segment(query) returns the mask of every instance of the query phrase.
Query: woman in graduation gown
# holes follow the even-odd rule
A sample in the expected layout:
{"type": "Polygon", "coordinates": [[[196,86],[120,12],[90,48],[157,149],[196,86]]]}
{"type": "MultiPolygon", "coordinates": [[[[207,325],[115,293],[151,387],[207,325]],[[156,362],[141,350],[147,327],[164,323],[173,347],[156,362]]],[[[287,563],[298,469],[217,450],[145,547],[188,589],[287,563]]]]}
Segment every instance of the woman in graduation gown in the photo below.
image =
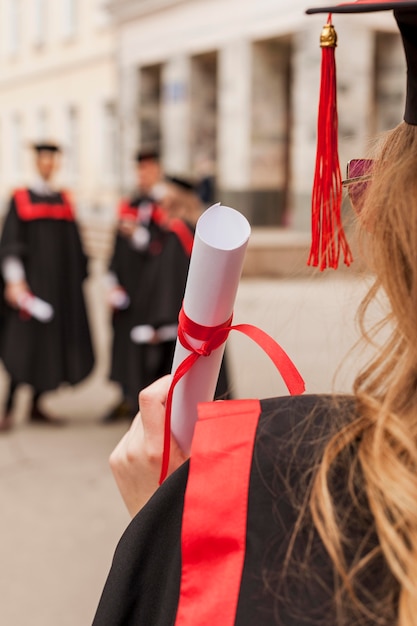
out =
{"type": "Polygon", "coordinates": [[[403,37],[409,68],[406,120],[388,134],[373,165],[372,176],[348,181],[351,185],[361,185],[359,220],[376,280],[362,306],[362,313],[381,289],[389,297],[385,321],[390,331],[386,342],[361,374],[356,377],[353,396],[307,396],[201,404],[189,462],[171,439],[170,477],[157,489],[162,452],[165,402],[170,379],[162,379],[140,394],[141,411],[111,457],[111,465],[120,490],[133,519],[119,543],[93,626],[127,625],[178,626],[218,624],[222,626],[379,625],[415,626],[417,611],[417,256],[417,2],[358,2],[332,8],[336,12],[397,8],[395,15],[403,37]]]}
{"type": "Polygon", "coordinates": [[[13,193],[5,220],[0,243],[1,285],[3,320],[0,337],[0,356],[10,377],[10,389],[3,418],[0,422],[0,429],[7,430],[10,426],[14,393],[19,383],[26,383],[34,388],[34,398],[30,419],[37,421],[50,421],[37,405],[41,393],[56,389],[62,383],[74,384],[84,379],[93,369],[94,358],[83,291],[83,282],[87,275],[87,258],[84,254],[72,204],[68,193],[54,189],[51,184],[60,150],[53,142],[34,145],[38,178],[30,188],[18,189],[13,193]],[[34,295],[50,308],[46,318],[37,316],[32,308],[34,295]]]}

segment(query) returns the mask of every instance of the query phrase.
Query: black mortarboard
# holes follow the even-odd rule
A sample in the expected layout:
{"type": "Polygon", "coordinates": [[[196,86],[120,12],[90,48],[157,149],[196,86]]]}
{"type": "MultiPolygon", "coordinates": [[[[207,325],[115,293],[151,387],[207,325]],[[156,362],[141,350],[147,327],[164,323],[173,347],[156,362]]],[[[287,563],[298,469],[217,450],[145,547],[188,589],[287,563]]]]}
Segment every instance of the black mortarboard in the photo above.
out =
{"type": "Polygon", "coordinates": [[[411,125],[417,125],[417,0],[408,0],[390,1],[384,2],[380,0],[357,0],[356,2],[344,3],[332,6],[313,8],[307,10],[307,14],[320,13],[357,13],[393,10],[402,38],[407,64],[407,90],[404,120],[411,125]]]}
{"type": "Polygon", "coordinates": [[[332,24],[331,15],[339,13],[360,13],[393,10],[402,38],[407,64],[407,92],[404,119],[407,124],[417,125],[417,0],[382,1],[378,0],[359,0],[322,7],[314,7],[307,10],[307,14],[322,13],[329,13],[328,21],[322,32],[320,43],[322,50],[322,70],[317,137],[317,146],[316,165],[312,198],[312,242],[308,264],[324,269],[328,267],[337,268],[340,251],[344,253],[344,261],[347,266],[352,262],[352,256],[342,227],[341,208],[342,193],[340,169],[338,157],[336,90],[336,74],[334,56],[334,51],[337,44],[337,37],[332,24]]]}
{"type": "Polygon", "coordinates": [[[165,178],[166,178],[167,182],[171,183],[179,187],[183,190],[191,192],[195,192],[195,186],[192,181],[184,177],[172,176],[167,175],[165,178]]]}
{"type": "Polygon", "coordinates": [[[160,157],[159,151],[157,149],[153,148],[142,148],[136,153],[135,160],[139,163],[146,160],[152,160],[159,161],[160,157]]]}
{"type": "Polygon", "coordinates": [[[45,151],[54,153],[61,152],[61,149],[59,145],[55,143],[51,142],[39,142],[32,144],[33,149],[37,152],[37,153],[45,151]]]}

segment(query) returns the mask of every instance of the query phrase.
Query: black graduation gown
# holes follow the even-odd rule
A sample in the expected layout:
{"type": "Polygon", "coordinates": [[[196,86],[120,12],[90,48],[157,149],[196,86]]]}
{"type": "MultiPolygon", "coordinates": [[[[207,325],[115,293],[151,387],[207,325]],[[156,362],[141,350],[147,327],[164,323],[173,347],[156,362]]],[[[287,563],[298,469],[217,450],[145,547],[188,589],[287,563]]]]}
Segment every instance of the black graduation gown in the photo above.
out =
{"type": "MultiPolygon", "coordinates": [[[[193,598],[198,612],[191,620],[179,621],[181,625],[200,626],[232,624],[236,626],[310,626],[358,623],[355,611],[348,613],[344,622],[339,619],[334,602],[336,573],[307,512],[296,538],[288,567],[284,565],[287,551],[302,505],[308,495],[316,466],[324,446],[331,436],[349,417],[354,409],[352,399],[314,396],[300,396],[261,401],[248,483],[245,552],[236,605],[231,620],[228,606],[218,587],[227,584],[228,575],[219,582],[206,574],[198,556],[187,578],[200,587],[201,597],[193,598]],[[214,604],[216,617],[209,623],[203,615],[208,597],[214,604]],[[209,596],[205,597],[205,586],[209,587],[209,596]]],[[[92,626],[174,626],[179,604],[182,562],[181,551],[181,531],[184,524],[184,503],[195,463],[192,452],[190,465],[186,463],[167,479],[149,502],[133,520],[120,540],[92,626]]],[[[377,545],[373,519],[361,489],[360,475],[356,486],[358,499],[353,501],[347,490],[350,450],[340,460],[333,476],[332,491],[344,511],[344,530],[350,541],[346,553],[348,563],[358,551],[363,554],[377,545]]],[[[388,626],[396,622],[392,614],[383,619],[379,603],[398,588],[382,558],[378,557],[362,572],[361,581],[366,592],[359,591],[360,598],[371,613],[360,622],[369,626],[376,623],[388,626]]],[[[201,525],[196,531],[202,548],[211,540],[213,523],[210,508],[223,499],[225,487],[211,493],[211,483],[215,481],[216,463],[207,462],[200,497],[208,523],[200,518],[201,525]]],[[[223,429],[224,419],[240,401],[221,402],[218,429],[223,429]]],[[[215,521],[221,535],[225,516],[215,521]]],[[[225,551],[233,550],[233,542],[224,540],[225,551]]],[[[236,449],[226,449],[226,455],[235,455],[236,449]]],[[[227,511],[228,502],[221,505],[227,511]]],[[[208,547],[208,561],[212,557],[208,547]]],[[[227,514],[233,517],[233,509],[227,514]]]]}
{"type": "MultiPolygon", "coordinates": [[[[110,378],[121,384],[131,399],[136,399],[138,391],[171,370],[175,341],[169,341],[154,345],[146,344],[134,344],[130,337],[131,329],[137,325],[149,325],[156,329],[162,326],[177,323],[185,287],[189,263],[189,255],[177,234],[170,229],[167,219],[162,223],[155,218],[161,214],[158,207],[148,226],[150,237],[149,245],[142,251],[134,249],[129,239],[121,233],[117,233],[114,253],[109,268],[116,276],[129,295],[130,305],[126,310],[113,312],[113,337],[112,360],[110,378]]],[[[128,205],[133,209],[138,207],[142,198],[133,198],[128,205]]]]}
{"type": "Polygon", "coordinates": [[[3,322],[0,335],[0,357],[14,382],[31,384],[38,393],[56,389],[62,383],[76,384],[92,371],[94,360],[91,339],[82,286],[87,274],[87,259],[83,251],[79,233],[74,219],[68,216],[62,219],[51,216],[48,206],[55,206],[58,213],[65,205],[71,215],[72,210],[68,200],[61,192],[46,197],[29,190],[30,205],[26,215],[17,209],[16,194],[12,197],[0,241],[0,262],[10,255],[18,257],[24,265],[27,283],[33,294],[51,304],[54,310],[54,318],[46,324],[32,318],[26,319],[17,311],[4,302],[4,281],[1,277],[1,305],[3,313],[3,322]]]}

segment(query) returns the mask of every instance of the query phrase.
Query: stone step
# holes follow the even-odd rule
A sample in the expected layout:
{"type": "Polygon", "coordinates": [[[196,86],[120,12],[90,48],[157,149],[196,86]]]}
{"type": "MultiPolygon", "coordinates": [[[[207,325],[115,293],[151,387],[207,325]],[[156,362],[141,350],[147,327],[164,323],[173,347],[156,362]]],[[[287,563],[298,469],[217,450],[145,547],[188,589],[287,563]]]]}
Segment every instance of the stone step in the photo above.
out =
{"type": "MultiPolygon", "coordinates": [[[[253,227],[246,254],[242,275],[246,278],[304,278],[320,271],[315,268],[308,267],[307,263],[310,247],[310,234],[281,228],[265,227],[253,227]]],[[[79,221],[81,235],[87,255],[93,258],[103,261],[108,261],[112,253],[117,222],[108,220],[95,220],[90,218],[79,221]]],[[[363,269],[362,264],[356,261],[351,268],[347,268],[341,260],[339,271],[357,272],[363,269]]]]}

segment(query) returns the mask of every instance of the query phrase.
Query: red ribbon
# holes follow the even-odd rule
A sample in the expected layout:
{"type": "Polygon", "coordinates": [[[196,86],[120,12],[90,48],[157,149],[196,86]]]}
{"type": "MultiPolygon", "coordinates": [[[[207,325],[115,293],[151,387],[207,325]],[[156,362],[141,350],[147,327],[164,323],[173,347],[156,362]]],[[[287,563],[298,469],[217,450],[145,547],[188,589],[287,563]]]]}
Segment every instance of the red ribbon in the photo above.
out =
{"type": "Polygon", "coordinates": [[[304,381],[294,364],[286,353],[273,338],[256,326],[245,324],[232,325],[233,315],[221,325],[215,326],[202,326],[188,318],[182,307],[179,316],[178,338],[183,347],[191,352],[178,367],[174,374],[168,394],[166,404],[163,457],[160,478],[160,484],[165,480],[168,470],[170,453],[171,419],[173,393],[176,385],[179,381],[191,368],[196,361],[202,356],[209,356],[212,351],[220,347],[226,340],[231,330],[236,330],[243,333],[257,343],[271,359],[281,375],[291,395],[301,395],[305,389],[304,381]],[[193,347],[187,339],[187,335],[204,343],[198,348],[193,347]]]}

